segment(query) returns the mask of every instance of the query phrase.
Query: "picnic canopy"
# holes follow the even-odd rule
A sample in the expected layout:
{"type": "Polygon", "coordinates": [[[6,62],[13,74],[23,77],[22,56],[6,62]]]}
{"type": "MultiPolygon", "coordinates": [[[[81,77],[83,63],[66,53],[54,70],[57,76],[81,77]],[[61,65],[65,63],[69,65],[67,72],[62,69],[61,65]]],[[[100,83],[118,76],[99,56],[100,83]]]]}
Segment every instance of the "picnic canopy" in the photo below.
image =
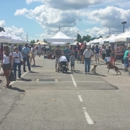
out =
{"type": "Polygon", "coordinates": [[[73,42],[73,38],[69,37],[62,32],[60,31],[58,32],[51,38],[46,39],[48,43],[49,41],[50,45],[51,43],[56,42],[54,43],[58,42],[58,44],[61,43],[68,43],[66,42],[72,43],[73,42]]]}
{"type": "Polygon", "coordinates": [[[33,44],[38,45],[40,43],[42,45],[46,45],[48,44],[42,41],[39,41],[33,44]]]}

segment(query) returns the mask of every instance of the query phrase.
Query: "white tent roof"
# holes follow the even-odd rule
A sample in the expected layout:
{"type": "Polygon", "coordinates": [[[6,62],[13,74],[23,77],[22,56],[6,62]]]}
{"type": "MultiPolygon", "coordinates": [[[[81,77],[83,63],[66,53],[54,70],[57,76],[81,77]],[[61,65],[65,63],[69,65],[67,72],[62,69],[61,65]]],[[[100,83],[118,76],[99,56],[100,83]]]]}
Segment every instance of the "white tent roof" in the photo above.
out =
{"type": "Polygon", "coordinates": [[[41,45],[45,45],[48,44],[42,41],[37,41],[39,42],[33,43],[36,45],[40,43],[41,45]]]}
{"type": "Polygon", "coordinates": [[[74,42],[69,45],[77,45],[78,42],[80,46],[81,44],[81,43],[77,41],[74,42]]]}
{"type": "Polygon", "coordinates": [[[49,44],[51,45],[49,46],[57,46],[57,45],[61,46],[65,46],[67,44],[64,42],[53,42],[49,44]]]}
{"type": "Polygon", "coordinates": [[[0,32],[0,42],[14,43],[25,43],[25,41],[24,41],[20,38],[17,36],[5,33],[6,32],[0,32]]]}
{"type": "Polygon", "coordinates": [[[48,38],[47,41],[51,43],[52,42],[67,42],[65,43],[69,42],[73,42],[73,38],[71,38],[64,34],[63,32],[59,31],[59,32],[55,34],[52,38],[48,38]]]}
{"type": "Polygon", "coordinates": [[[116,37],[116,42],[130,42],[130,32],[126,32],[124,33],[123,33],[120,35],[116,37]]]}

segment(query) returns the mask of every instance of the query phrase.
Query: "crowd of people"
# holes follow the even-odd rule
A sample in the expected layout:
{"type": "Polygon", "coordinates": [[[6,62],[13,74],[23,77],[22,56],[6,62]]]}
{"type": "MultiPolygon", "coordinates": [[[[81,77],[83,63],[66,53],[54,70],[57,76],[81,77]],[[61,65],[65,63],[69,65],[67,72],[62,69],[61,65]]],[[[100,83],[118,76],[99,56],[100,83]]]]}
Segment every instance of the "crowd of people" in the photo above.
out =
{"type": "MultiPolygon", "coordinates": [[[[71,46],[67,45],[63,51],[60,46],[57,46],[54,52],[55,62],[55,69],[57,72],[59,65],[59,63],[62,62],[66,62],[67,67],[69,70],[69,64],[71,68],[72,73],[73,72],[75,71],[75,60],[85,66],[84,71],[85,69],[85,74],[89,74],[90,72],[91,60],[93,56],[95,59],[95,65],[100,64],[100,59],[101,57],[104,62],[111,62],[111,63],[114,67],[118,54],[118,52],[114,47],[110,46],[106,46],[104,45],[100,46],[98,45],[88,46],[85,44],[81,44],[80,46],[78,42],[77,45],[73,46],[71,46]]],[[[26,64],[28,68],[28,71],[31,71],[31,66],[35,66],[36,61],[35,60],[35,52],[37,49],[37,53],[39,56],[43,55],[44,49],[40,44],[37,46],[34,45],[28,46],[28,44],[26,44],[23,46],[14,46],[14,48],[9,47],[11,46],[5,45],[6,46],[1,45],[0,52],[0,60],[2,60],[2,66],[3,72],[7,82],[5,86],[4,85],[5,88],[10,87],[11,87],[10,84],[9,78],[8,78],[13,69],[15,77],[17,77],[16,70],[18,70],[18,78],[16,79],[20,79],[21,77],[21,65],[23,65],[23,71],[26,72],[26,64]],[[33,65],[32,63],[33,60],[33,65]]],[[[124,65],[124,70],[130,72],[130,47],[127,47],[123,46],[121,60],[124,65]]]]}
{"type": "Polygon", "coordinates": [[[78,42],[77,45],[73,46],[70,46],[69,48],[68,44],[64,50],[61,50],[60,46],[57,46],[56,50],[55,51],[55,55],[56,61],[55,68],[57,72],[58,61],[59,57],[64,55],[66,57],[68,64],[70,60],[70,62],[71,70],[75,68],[74,65],[76,59],[79,63],[84,63],[85,67],[85,74],[90,73],[91,58],[94,57],[95,59],[95,64],[100,64],[100,58],[105,62],[109,62],[114,66],[115,66],[115,62],[118,58],[120,55],[120,60],[124,65],[124,70],[129,72],[130,62],[130,47],[126,47],[125,45],[122,46],[122,50],[119,52],[120,51],[116,48],[110,45],[104,45],[100,46],[98,45],[88,46],[85,44],[81,44],[80,46],[78,42]],[[76,57],[72,59],[72,56],[76,57]]]}
{"type": "Polygon", "coordinates": [[[40,46],[40,42],[38,46],[31,45],[30,47],[28,44],[25,44],[25,46],[20,46],[22,45],[18,46],[16,44],[13,48],[9,45],[4,45],[3,47],[3,44],[1,45],[0,50],[0,60],[2,60],[1,66],[3,73],[4,77],[5,75],[6,81],[6,85],[3,87],[6,88],[11,87],[9,77],[10,73],[11,75],[11,73],[13,69],[15,78],[17,77],[16,70],[18,70],[18,78],[16,79],[20,79],[21,77],[21,66],[23,66],[23,71],[26,72],[26,65],[27,63],[28,71],[31,71],[31,66],[35,66],[35,53],[36,55],[35,51],[37,50],[39,57],[43,54],[43,49],[41,45],[40,46]],[[33,65],[32,63],[33,60],[33,65]]]}

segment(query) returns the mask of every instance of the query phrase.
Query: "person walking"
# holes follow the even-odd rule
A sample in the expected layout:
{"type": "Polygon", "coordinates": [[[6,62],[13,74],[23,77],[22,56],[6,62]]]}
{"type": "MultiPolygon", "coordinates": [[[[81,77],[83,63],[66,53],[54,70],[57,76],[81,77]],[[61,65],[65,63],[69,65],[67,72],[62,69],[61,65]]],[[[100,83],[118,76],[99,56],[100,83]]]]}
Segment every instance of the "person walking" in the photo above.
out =
{"type": "Polygon", "coordinates": [[[93,53],[89,46],[87,46],[87,48],[83,53],[85,60],[85,74],[89,73],[88,74],[91,72],[90,71],[91,59],[93,55],[93,53]]]}
{"type": "Polygon", "coordinates": [[[32,43],[31,48],[31,53],[30,51],[31,55],[30,60],[30,66],[32,62],[33,59],[33,65],[31,66],[35,66],[35,51],[36,49],[32,43]]]}
{"type": "Polygon", "coordinates": [[[128,65],[129,67],[128,62],[129,55],[130,49],[130,47],[127,47],[129,48],[125,51],[123,59],[124,59],[124,70],[127,71],[128,69],[128,65]]]}
{"type": "Polygon", "coordinates": [[[4,46],[3,49],[3,63],[2,67],[4,72],[4,75],[6,79],[6,85],[2,88],[7,88],[12,86],[8,85],[10,84],[10,82],[8,78],[12,70],[12,53],[10,53],[10,50],[8,46],[4,46]]]}
{"type": "Polygon", "coordinates": [[[95,56],[95,58],[96,64],[100,64],[99,61],[100,53],[99,55],[100,50],[97,44],[94,50],[95,56]]]}
{"type": "Polygon", "coordinates": [[[73,52],[70,57],[70,62],[71,70],[72,74],[75,70],[75,56],[73,52]]]}
{"type": "Polygon", "coordinates": [[[62,52],[59,45],[58,45],[55,51],[55,61],[56,59],[55,64],[55,71],[57,72],[58,67],[58,63],[59,59],[62,54],[62,52]]]}
{"type": "Polygon", "coordinates": [[[29,61],[29,57],[30,49],[27,44],[24,45],[26,46],[22,48],[23,59],[24,63],[23,67],[23,71],[26,72],[25,64],[27,61],[28,70],[31,71],[30,62],[29,61]]]}
{"type": "Polygon", "coordinates": [[[41,44],[39,42],[38,49],[38,54],[40,58],[42,51],[42,49],[41,44]]]}
{"type": "Polygon", "coordinates": [[[105,62],[105,60],[106,50],[104,45],[101,50],[102,58],[105,62]]]}
{"type": "Polygon", "coordinates": [[[70,50],[68,45],[67,45],[63,52],[64,53],[64,57],[65,55],[68,61],[69,64],[69,59],[71,54],[71,50],[70,50]]]}
{"type": "Polygon", "coordinates": [[[16,71],[18,65],[18,79],[22,78],[21,77],[21,61],[23,61],[22,53],[19,51],[18,52],[18,47],[15,47],[14,50],[13,54],[14,64],[14,73],[16,78],[17,76],[16,75],[16,71]]]}
{"type": "Polygon", "coordinates": [[[106,62],[110,62],[110,57],[111,51],[111,47],[109,47],[111,46],[107,47],[106,51],[106,55],[105,58],[106,62]]]}

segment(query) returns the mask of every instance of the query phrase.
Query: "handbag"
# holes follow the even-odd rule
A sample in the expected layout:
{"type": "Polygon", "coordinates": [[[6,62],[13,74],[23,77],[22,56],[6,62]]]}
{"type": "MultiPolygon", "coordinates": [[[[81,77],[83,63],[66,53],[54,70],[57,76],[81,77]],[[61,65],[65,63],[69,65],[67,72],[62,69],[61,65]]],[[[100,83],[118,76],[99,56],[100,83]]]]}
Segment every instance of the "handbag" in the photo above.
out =
{"type": "Polygon", "coordinates": [[[20,64],[23,65],[24,65],[24,63],[21,59],[20,52],[19,54],[20,60],[20,64]]]}
{"type": "Polygon", "coordinates": [[[16,78],[13,72],[11,70],[11,72],[8,78],[9,81],[16,81],[16,78]]]}

